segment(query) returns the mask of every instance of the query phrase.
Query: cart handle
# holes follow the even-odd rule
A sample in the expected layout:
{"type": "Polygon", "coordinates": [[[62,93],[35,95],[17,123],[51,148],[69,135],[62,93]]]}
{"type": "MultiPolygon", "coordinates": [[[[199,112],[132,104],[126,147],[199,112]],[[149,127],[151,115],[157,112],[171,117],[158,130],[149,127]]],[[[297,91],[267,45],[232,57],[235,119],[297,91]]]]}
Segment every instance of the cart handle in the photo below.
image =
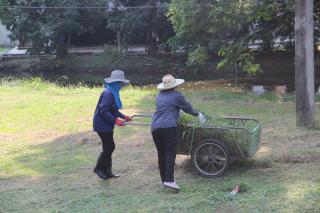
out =
{"type": "Polygon", "coordinates": [[[252,120],[258,122],[256,123],[260,123],[254,118],[250,117],[234,116],[223,116],[224,119],[233,120],[233,119],[236,120],[252,120]]]}
{"type": "Polygon", "coordinates": [[[135,114],[131,116],[132,118],[137,117],[147,117],[152,118],[153,115],[151,114],[135,114]]]}
{"type": "MultiPolygon", "coordinates": [[[[124,121],[125,125],[142,126],[151,126],[151,123],[149,122],[125,122],[124,121]]],[[[133,114],[135,115],[131,116],[132,118],[136,117],[141,118],[152,118],[153,115],[151,114],[133,114]]]]}

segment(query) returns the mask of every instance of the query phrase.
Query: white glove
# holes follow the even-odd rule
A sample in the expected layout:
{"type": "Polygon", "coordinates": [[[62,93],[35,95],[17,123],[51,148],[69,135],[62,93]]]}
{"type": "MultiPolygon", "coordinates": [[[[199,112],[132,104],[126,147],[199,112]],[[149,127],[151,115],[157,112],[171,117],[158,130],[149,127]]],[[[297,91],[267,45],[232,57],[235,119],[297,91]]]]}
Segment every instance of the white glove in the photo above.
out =
{"type": "Polygon", "coordinates": [[[199,111],[198,118],[201,124],[203,124],[207,121],[206,120],[205,116],[201,113],[199,111]]]}

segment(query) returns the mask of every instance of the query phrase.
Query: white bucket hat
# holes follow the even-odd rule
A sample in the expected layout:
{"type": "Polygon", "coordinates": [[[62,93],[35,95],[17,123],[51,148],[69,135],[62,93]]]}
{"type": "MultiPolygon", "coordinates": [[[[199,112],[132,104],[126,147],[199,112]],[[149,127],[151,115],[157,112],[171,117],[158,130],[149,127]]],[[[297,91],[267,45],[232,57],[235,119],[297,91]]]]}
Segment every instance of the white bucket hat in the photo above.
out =
{"type": "Polygon", "coordinates": [[[162,83],[157,86],[157,89],[160,90],[166,90],[174,88],[184,83],[186,81],[183,79],[176,79],[170,74],[165,75],[162,79],[162,83]]]}
{"type": "Polygon", "coordinates": [[[110,76],[109,78],[105,78],[104,81],[107,83],[111,83],[117,81],[123,82],[127,84],[130,82],[129,80],[125,79],[124,72],[120,70],[116,70],[112,71],[110,76]]]}

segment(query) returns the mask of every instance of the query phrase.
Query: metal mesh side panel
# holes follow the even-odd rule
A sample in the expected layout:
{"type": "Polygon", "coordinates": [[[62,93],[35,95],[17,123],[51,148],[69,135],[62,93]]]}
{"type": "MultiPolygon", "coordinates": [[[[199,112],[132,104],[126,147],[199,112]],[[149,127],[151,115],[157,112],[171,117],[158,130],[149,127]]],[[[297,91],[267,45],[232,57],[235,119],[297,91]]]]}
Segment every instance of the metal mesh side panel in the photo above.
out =
{"type": "Polygon", "coordinates": [[[253,120],[246,120],[234,118],[230,119],[220,118],[211,118],[202,126],[197,123],[189,120],[188,124],[180,125],[179,124],[178,133],[180,141],[180,144],[178,148],[178,152],[186,154],[191,150],[192,146],[194,146],[201,140],[210,138],[219,140],[225,143],[233,150],[239,150],[244,157],[251,157],[256,153],[260,146],[261,127],[258,123],[253,120]]]}
{"type": "Polygon", "coordinates": [[[261,132],[261,126],[259,125],[258,127],[251,132],[251,143],[250,147],[248,151],[249,157],[253,156],[258,150],[260,148],[261,132]]]}

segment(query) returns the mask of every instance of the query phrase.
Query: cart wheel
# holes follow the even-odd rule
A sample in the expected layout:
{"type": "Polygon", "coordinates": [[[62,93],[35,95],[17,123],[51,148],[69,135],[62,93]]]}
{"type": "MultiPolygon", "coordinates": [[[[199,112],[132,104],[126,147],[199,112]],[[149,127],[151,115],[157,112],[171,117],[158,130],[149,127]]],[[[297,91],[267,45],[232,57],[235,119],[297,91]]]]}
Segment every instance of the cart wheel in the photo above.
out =
{"type": "Polygon", "coordinates": [[[207,139],[202,141],[193,149],[191,159],[192,157],[192,164],[198,173],[200,175],[204,177],[214,177],[223,175],[227,169],[230,163],[230,153],[228,148],[223,142],[211,139],[207,139]]]}

